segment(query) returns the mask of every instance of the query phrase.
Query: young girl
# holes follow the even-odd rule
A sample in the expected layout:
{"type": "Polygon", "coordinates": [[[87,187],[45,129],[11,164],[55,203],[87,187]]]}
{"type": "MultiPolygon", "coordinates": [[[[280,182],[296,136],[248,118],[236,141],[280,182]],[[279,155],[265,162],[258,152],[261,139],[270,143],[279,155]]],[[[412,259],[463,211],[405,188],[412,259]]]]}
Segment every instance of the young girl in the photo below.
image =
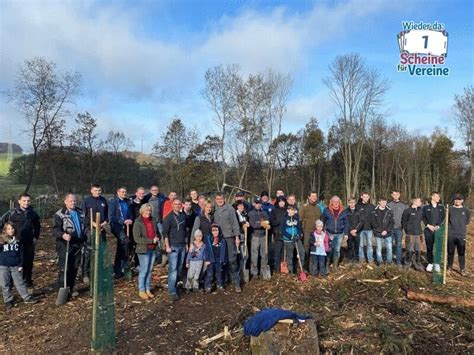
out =
{"type": "Polygon", "coordinates": [[[227,257],[226,253],[227,249],[226,241],[225,240],[220,232],[219,226],[217,224],[213,224],[211,228],[211,234],[206,237],[206,243],[208,247],[210,264],[208,265],[206,270],[205,287],[206,292],[211,292],[213,279],[215,275],[217,285],[217,289],[224,291],[223,264],[227,262],[227,257]]]}
{"type": "Polygon", "coordinates": [[[310,253],[312,260],[311,269],[310,271],[311,275],[316,276],[318,275],[318,267],[319,269],[319,274],[324,277],[327,276],[326,265],[326,257],[329,250],[329,238],[327,233],[323,229],[324,223],[320,220],[315,221],[315,229],[310,236],[310,253]]]}
{"type": "Polygon", "coordinates": [[[28,292],[22,274],[22,256],[21,247],[16,237],[16,232],[13,223],[7,222],[4,226],[2,235],[0,235],[0,284],[2,288],[3,296],[6,310],[9,311],[13,306],[12,283],[12,279],[15,286],[26,304],[33,304],[37,302],[28,292]]]}
{"type": "Polygon", "coordinates": [[[190,293],[191,287],[195,292],[199,290],[199,280],[201,272],[204,266],[210,265],[209,258],[206,245],[203,241],[203,235],[201,230],[197,229],[194,234],[194,240],[187,255],[186,260],[186,267],[188,268],[187,279],[185,286],[186,292],[190,293]]]}

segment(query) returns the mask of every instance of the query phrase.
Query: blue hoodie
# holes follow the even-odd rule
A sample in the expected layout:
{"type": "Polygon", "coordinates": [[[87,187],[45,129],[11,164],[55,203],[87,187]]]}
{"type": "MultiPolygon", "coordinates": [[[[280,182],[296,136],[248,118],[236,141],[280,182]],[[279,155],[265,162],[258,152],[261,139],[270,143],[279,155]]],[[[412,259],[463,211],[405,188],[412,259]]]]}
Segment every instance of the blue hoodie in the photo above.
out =
{"type": "Polygon", "coordinates": [[[0,266],[13,267],[21,267],[23,263],[21,246],[18,242],[14,236],[13,241],[7,242],[0,242],[0,266]]]}

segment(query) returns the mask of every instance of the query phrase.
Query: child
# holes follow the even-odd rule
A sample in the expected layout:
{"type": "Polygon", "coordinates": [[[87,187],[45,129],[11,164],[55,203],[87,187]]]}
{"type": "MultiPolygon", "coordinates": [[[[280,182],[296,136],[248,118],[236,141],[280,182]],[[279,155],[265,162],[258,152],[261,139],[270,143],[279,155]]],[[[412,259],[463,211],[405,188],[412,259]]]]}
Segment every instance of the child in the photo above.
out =
{"type": "Polygon", "coordinates": [[[26,304],[34,304],[38,302],[28,293],[25,282],[22,275],[23,268],[22,265],[22,255],[21,246],[16,238],[16,231],[13,223],[7,222],[4,226],[2,235],[0,237],[0,284],[2,288],[3,295],[5,306],[7,312],[13,307],[12,280],[20,295],[26,304]]]}
{"type": "Polygon", "coordinates": [[[327,277],[326,264],[326,257],[329,250],[329,238],[327,233],[323,229],[324,223],[320,220],[315,221],[315,229],[311,235],[309,240],[310,246],[310,253],[312,260],[311,268],[310,272],[312,276],[317,276],[319,266],[319,272],[320,276],[327,277]]]}
{"type": "Polygon", "coordinates": [[[301,228],[298,217],[296,214],[296,209],[292,206],[288,206],[286,214],[281,227],[283,234],[283,241],[285,246],[289,273],[294,273],[293,262],[293,256],[295,247],[297,248],[299,255],[301,259],[301,265],[304,265],[304,259],[305,257],[304,248],[301,240],[302,236],[301,228]]]}
{"type": "Polygon", "coordinates": [[[199,291],[199,280],[202,269],[203,271],[203,266],[207,267],[210,263],[208,260],[209,258],[206,245],[203,241],[203,236],[201,230],[197,229],[194,234],[194,239],[193,243],[190,248],[186,258],[186,267],[188,268],[187,279],[185,286],[187,294],[192,288],[194,292],[199,291]]]}
{"type": "Polygon", "coordinates": [[[226,242],[223,236],[220,232],[219,226],[216,224],[212,224],[211,229],[211,234],[206,237],[206,244],[208,248],[209,252],[209,259],[210,263],[207,267],[206,271],[205,286],[205,290],[207,293],[211,292],[213,279],[215,274],[217,284],[217,288],[222,291],[224,290],[224,282],[222,269],[227,260],[226,252],[227,248],[226,242]]]}

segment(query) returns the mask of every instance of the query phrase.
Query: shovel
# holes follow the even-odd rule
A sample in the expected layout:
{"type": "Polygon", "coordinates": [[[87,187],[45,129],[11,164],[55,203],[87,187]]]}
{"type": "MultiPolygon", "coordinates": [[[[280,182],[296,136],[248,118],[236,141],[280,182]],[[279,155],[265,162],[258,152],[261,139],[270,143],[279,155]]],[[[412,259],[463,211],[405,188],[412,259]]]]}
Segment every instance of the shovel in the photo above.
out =
{"type": "Polygon", "coordinates": [[[302,282],[306,281],[307,280],[307,276],[304,271],[303,268],[301,261],[300,254],[295,240],[295,247],[297,252],[297,256],[298,262],[300,269],[299,277],[302,282]]]}
{"type": "Polygon", "coordinates": [[[284,258],[282,262],[281,260],[280,267],[281,273],[287,274],[289,273],[287,261],[286,254],[286,247],[285,244],[283,249],[284,251],[284,258]]]}
{"type": "MultiPolygon", "coordinates": [[[[262,265],[261,268],[262,274],[262,278],[265,280],[270,280],[271,278],[271,272],[268,263],[266,265],[262,265]]],[[[265,228],[265,234],[264,247],[264,251],[266,254],[268,259],[268,230],[269,229],[265,228]]]]}
{"type": "Polygon", "coordinates": [[[249,271],[246,267],[247,262],[248,258],[247,236],[247,228],[244,228],[244,241],[242,254],[243,266],[242,272],[243,280],[246,283],[250,282],[249,281],[249,271]]]}
{"type": "Polygon", "coordinates": [[[66,303],[69,296],[69,287],[67,287],[67,273],[68,265],[69,245],[69,241],[67,241],[66,255],[65,259],[64,276],[64,287],[60,288],[58,292],[56,303],[56,305],[63,305],[66,303]]]}

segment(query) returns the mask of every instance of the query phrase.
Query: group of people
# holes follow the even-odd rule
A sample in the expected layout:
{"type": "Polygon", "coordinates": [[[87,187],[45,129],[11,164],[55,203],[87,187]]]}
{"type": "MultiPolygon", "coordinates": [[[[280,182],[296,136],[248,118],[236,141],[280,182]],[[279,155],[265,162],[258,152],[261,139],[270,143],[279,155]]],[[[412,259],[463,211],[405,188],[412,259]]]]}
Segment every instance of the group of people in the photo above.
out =
{"type": "MultiPolygon", "coordinates": [[[[309,272],[313,276],[327,277],[332,263],[332,270],[337,271],[340,261],[347,259],[352,262],[373,264],[373,237],[375,237],[376,262],[391,264],[394,258],[392,251],[394,245],[396,263],[401,266],[423,270],[420,249],[422,241],[426,244],[427,271],[439,271],[440,265],[433,262],[433,248],[436,232],[445,222],[445,208],[440,202],[440,193],[433,192],[429,203],[423,206],[421,197],[412,198],[409,205],[401,201],[399,190],[391,191],[391,202],[380,196],[376,206],[370,203],[370,194],[362,192],[359,199],[350,197],[346,209],[338,196],[331,197],[326,207],[315,192],[308,193],[306,204],[298,205],[295,195],[286,195],[283,190],[277,190],[273,201],[265,190],[250,203],[246,200],[244,191],[237,191],[232,204],[227,203],[223,193],[217,192],[212,201],[192,189],[183,201],[174,191],[164,196],[156,185],[150,186],[149,191],[140,186],[130,198],[125,187],[119,187],[114,197],[105,200],[100,185],[94,184],[90,190],[90,195],[78,204],[76,196],[71,193],[64,197],[64,206],[54,214],[52,232],[55,239],[58,258],[58,287],[62,286],[65,277],[72,297],[78,296],[75,286],[79,267],[83,283],[89,284],[92,245],[91,230],[100,230],[100,237],[106,243],[109,229],[117,241],[114,265],[114,278],[123,278],[129,268],[138,268],[138,294],[141,299],[150,299],[155,296],[152,292],[152,272],[155,264],[168,265],[168,292],[172,301],[179,300],[178,288],[183,287],[186,292],[224,290],[231,284],[236,293],[242,292],[242,285],[251,278],[270,279],[272,272],[309,272]],[[341,254],[343,240],[347,240],[347,249],[341,254]],[[402,242],[405,233],[405,255],[402,254],[402,242]],[[98,227],[95,218],[97,212],[100,216],[98,227]]],[[[18,206],[2,216],[0,226],[3,232],[0,238],[0,280],[6,308],[11,308],[13,299],[12,289],[13,283],[26,303],[36,302],[27,289],[33,286],[32,274],[35,246],[40,235],[41,224],[38,215],[31,206],[31,196],[22,193],[18,200],[18,206]]],[[[459,272],[465,276],[466,227],[470,219],[469,210],[463,206],[464,197],[456,193],[449,211],[448,242],[448,267],[452,269],[455,250],[458,254],[459,272]]]]}

